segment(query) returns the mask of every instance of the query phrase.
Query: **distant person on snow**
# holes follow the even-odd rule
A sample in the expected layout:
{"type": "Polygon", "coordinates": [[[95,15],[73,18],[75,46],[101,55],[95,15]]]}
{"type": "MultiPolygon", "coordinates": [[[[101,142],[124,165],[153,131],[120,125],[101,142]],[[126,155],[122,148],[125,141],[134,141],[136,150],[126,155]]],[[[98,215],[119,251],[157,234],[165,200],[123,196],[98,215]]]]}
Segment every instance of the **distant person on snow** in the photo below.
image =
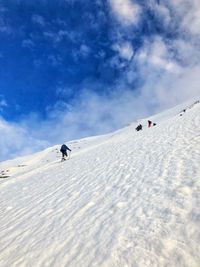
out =
{"type": "Polygon", "coordinates": [[[62,161],[66,160],[65,156],[68,157],[67,151],[68,149],[71,153],[71,149],[70,149],[64,144],[63,144],[60,149],[60,151],[62,154],[62,161]]]}
{"type": "Polygon", "coordinates": [[[148,120],[148,127],[151,127],[152,125],[152,121],[148,120]]]}
{"type": "Polygon", "coordinates": [[[143,130],[142,129],[142,125],[140,124],[134,129],[137,131],[143,130]]]}

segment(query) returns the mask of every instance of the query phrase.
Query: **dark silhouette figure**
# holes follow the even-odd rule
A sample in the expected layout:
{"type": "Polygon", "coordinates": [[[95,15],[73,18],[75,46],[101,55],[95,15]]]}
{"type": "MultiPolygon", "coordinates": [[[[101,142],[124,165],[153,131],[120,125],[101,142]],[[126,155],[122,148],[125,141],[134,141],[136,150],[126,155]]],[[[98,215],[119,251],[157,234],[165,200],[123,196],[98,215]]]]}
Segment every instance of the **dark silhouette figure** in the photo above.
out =
{"type": "Polygon", "coordinates": [[[140,124],[134,129],[137,131],[143,130],[142,129],[142,125],[140,124]]]}
{"type": "Polygon", "coordinates": [[[66,160],[65,156],[68,157],[67,150],[71,151],[71,149],[70,149],[64,144],[63,144],[60,149],[60,151],[62,154],[62,161],[66,160]]]}
{"type": "Polygon", "coordinates": [[[152,125],[152,121],[148,120],[148,127],[151,127],[152,125]]]}

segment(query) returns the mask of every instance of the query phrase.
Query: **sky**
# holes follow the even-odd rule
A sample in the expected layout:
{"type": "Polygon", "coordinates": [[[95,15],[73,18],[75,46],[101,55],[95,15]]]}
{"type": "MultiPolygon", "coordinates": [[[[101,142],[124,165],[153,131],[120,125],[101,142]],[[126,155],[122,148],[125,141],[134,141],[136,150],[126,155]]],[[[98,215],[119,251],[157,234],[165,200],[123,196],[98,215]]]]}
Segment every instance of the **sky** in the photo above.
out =
{"type": "Polygon", "coordinates": [[[199,0],[148,0],[92,0],[0,0],[0,161],[41,150],[51,145],[65,142],[74,139],[106,133],[124,126],[131,122],[173,106],[189,99],[200,95],[200,9],[199,0]]]}

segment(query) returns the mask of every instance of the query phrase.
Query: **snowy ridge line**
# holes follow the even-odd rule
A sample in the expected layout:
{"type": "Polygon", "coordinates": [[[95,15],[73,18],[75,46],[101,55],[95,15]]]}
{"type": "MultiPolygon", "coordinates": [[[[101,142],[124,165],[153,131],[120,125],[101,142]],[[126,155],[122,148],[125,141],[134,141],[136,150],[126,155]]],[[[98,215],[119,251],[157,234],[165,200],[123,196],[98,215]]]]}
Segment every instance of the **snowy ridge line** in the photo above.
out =
{"type": "MultiPolygon", "coordinates": [[[[181,116],[179,115],[184,111],[182,110],[190,111],[193,107],[198,106],[198,105],[200,102],[200,97],[197,101],[196,97],[195,99],[188,101],[177,106],[168,110],[162,112],[158,114],[156,114],[145,119],[148,120],[159,121],[159,122],[167,120],[172,118],[173,117],[181,116]]],[[[142,121],[146,121],[144,120],[142,119],[142,121]]]]}
{"type": "MultiPolygon", "coordinates": [[[[39,156],[40,156],[37,160],[37,158],[29,160],[30,161],[22,161],[22,163],[17,165],[17,166],[9,168],[9,175],[10,179],[13,175],[14,174],[15,175],[15,179],[16,178],[20,176],[20,180],[23,176],[27,176],[27,174],[30,174],[35,171],[35,168],[37,168],[37,172],[40,172],[45,169],[50,167],[50,165],[61,162],[61,156],[54,158],[53,161],[45,158],[51,153],[59,151],[59,150],[58,146],[55,146],[50,152],[49,150],[51,149],[46,149],[44,154],[40,152],[39,156]],[[43,161],[42,165],[37,166],[38,162],[42,161],[41,160],[43,161]],[[32,164],[32,168],[28,170],[25,170],[29,167],[27,166],[31,166],[32,164]],[[13,174],[13,169],[14,171],[15,172],[13,174]]],[[[102,145],[108,141],[103,139],[100,143],[99,143],[95,145],[87,147],[89,148],[84,148],[80,151],[73,150],[72,154],[70,155],[70,159],[74,159],[73,158],[86,153],[91,150],[95,149],[99,146],[102,145]]],[[[105,136],[109,139],[109,135],[105,136]]],[[[110,137],[111,139],[112,137],[112,136],[110,137]]],[[[24,159],[24,158],[25,157],[21,158],[24,159]]],[[[6,180],[5,183],[7,183],[6,180]]],[[[94,137],[97,138],[99,137],[94,137]]]]}

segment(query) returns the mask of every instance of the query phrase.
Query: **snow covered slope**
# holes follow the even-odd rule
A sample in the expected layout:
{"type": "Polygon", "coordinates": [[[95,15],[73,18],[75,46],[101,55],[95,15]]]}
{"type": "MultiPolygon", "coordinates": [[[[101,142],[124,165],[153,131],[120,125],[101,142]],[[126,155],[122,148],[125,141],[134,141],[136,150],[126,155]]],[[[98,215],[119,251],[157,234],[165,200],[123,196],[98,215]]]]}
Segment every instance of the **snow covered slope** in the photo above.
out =
{"type": "Polygon", "coordinates": [[[141,121],[144,126],[142,131],[136,133],[134,123],[123,129],[107,135],[82,139],[68,143],[72,150],[70,159],[61,163],[60,158],[59,146],[49,148],[44,151],[25,157],[0,163],[0,267],[18,266],[65,267],[90,267],[94,266],[113,267],[146,267],[150,266],[167,267],[200,267],[200,102],[183,105],[152,117],[151,120],[158,123],[155,127],[147,128],[147,119],[141,121]],[[187,107],[186,112],[179,112],[187,107]]]}

